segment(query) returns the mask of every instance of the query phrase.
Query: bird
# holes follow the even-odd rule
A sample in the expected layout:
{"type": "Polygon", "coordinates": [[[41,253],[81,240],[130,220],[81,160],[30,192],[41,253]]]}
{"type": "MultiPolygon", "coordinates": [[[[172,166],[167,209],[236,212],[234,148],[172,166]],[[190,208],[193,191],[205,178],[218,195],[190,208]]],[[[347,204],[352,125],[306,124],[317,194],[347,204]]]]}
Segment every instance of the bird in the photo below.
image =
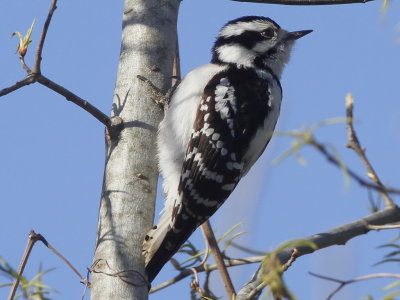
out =
{"type": "Polygon", "coordinates": [[[143,253],[145,257],[145,269],[150,284],[162,268],[200,225],[209,219],[225,201],[263,152],[270,140],[278,119],[282,98],[282,89],[280,80],[284,66],[288,63],[293,45],[296,40],[312,32],[312,30],[286,31],[270,18],[261,16],[245,16],[230,21],[223,26],[216,38],[212,51],[212,61],[189,72],[174,90],[164,117],[159,126],[157,141],[157,151],[160,173],[163,178],[164,207],[159,222],[147,233],[143,245],[143,253]]]}

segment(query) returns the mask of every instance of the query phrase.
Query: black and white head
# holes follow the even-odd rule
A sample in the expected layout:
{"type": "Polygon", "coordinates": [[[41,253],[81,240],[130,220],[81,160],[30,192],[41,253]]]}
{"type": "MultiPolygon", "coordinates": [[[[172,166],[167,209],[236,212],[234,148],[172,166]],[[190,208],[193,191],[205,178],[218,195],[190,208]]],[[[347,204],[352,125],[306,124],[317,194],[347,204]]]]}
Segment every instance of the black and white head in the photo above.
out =
{"type": "Polygon", "coordinates": [[[275,22],[269,18],[256,16],[246,16],[228,22],[221,30],[217,38],[212,51],[212,63],[222,63],[235,64],[239,67],[253,67],[265,69],[269,68],[274,72],[276,76],[280,77],[284,66],[289,60],[291,50],[295,40],[313,31],[311,30],[306,30],[291,32],[284,30],[275,22]]]}

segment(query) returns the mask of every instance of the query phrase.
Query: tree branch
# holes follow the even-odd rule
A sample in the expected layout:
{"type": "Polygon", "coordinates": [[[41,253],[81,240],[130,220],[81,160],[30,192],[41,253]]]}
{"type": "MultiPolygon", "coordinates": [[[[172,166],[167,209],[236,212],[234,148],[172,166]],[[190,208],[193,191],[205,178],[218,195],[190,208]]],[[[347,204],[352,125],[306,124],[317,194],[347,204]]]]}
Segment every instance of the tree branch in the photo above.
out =
{"type": "Polygon", "coordinates": [[[382,183],[373,167],[369,161],[365,153],[365,149],[362,148],[353,125],[353,107],[354,100],[351,94],[346,95],[346,122],[348,134],[348,142],[347,147],[353,150],[360,158],[362,162],[367,170],[368,177],[372,179],[372,181],[380,188],[381,195],[384,200],[386,206],[393,206],[395,205],[393,201],[389,195],[386,191],[385,187],[382,183]]]}
{"type": "Polygon", "coordinates": [[[22,67],[28,74],[25,78],[6,88],[0,90],[0,97],[8,94],[27,85],[38,82],[61,95],[65,97],[69,101],[79,106],[88,112],[107,127],[108,131],[115,135],[122,129],[121,122],[114,122],[109,117],[87,101],[81,98],[75,94],[41,74],[41,69],[42,51],[49,26],[54,12],[56,8],[57,0],[53,0],[42,31],[38,44],[34,64],[34,68],[31,70],[26,64],[23,56],[19,57],[22,67]]]}
{"type": "Polygon", "coordinates": [[[110,118],[90,103],[65,88],[42,75],[37,75],[37,82],[45,86],[63,96],[69,101],[79,106],[88,112],[94,117],[102,123],[108,128],[111,126],[111,122],[110,118]]]}
{"type": "Polygon", "coordinates": [[[398,229],[400,228],[400,224],[398,223],[396,224],[380,225],[367,225],[368,229],[377,231],[389,229],[398,229]]]}
{"type": "MultiPolygon", "coordinates": [[[[396,207],[390,207],[372,214],[366,217],[330,230],[326,232],[310,236],[305,239],[316,244],[319,250],[334,245],[343,245],[351,239],[360,235],[365,234],[379,226],[400,221],[400,208],[396,207]]],[[[257,299],[257,293],[261,291],[264,287],[262,280],[262,274],[259,275],[260,267],[250,281],[240,290],[235,299],[242,300],[257,299]],[[255,298],[250,298],[250,292],[255,298]]],[[[281,252],[278,256],[282,264],[289,267],[297,258],[304,255],[313,253],[315,250],[310,247],[296,247],[296,249],[287,249],[281,252]]],[[[151,289],[149,293],[153,293],[172,285],[189,276],[193,273],[191,269],[182,269],[178,275],[167,281],[151,289]]],[[[260,262],[264,259],[265,256],[256,256],[240,259],[225,259],[225,266],[230,267],[243,265],[260,262]]],[[[212,271],[218,269],[218,265],[214,264],[205,266],[201,265],[194,268],[196,272],[212,271]]]]}
{"type": "Polygon", "coordinates": [[[28,242],[19,266],[17,276],[14,281],[9,293],[8,300],[13,300],[20,281],[20,279],[22,275],[29,257],[31,252],[34,245],[38,240],[39,239],[35,238],[34,232],[31,232],[28,238],[28,242]]]}
{"type": "Polygon", "coordinates": [[[309,274],[318,278],[339,283],[339,286],[328,296],[327,300],[333,299],[331,298],[344,287],[349,284],[370,279],[383,278],[395,278],[400,279],[400,274],[390,273],[376,273],[358,277],[348,280],[342,280],[330,277],[309,272],[309,274]]]}
{"type": "Polygon", "coordinates": [[[73,265],[59,252],[55,248],[49,244],[45,238],[40,234],[35,233],[35,231],[31,230],[28,237],[28,242],[26,247],[18,269],[17,274],[9,293],[8,300],[13,300],[20,281],[22,275],[28,260],[31,252],[34,246],[37,241],[41,241],[44,245],[54,253],[68,265],[75,274],[79,277],[81,282],[87,286],[91,286],[87,279],[85,279],[73,265]]]}
{"type": "Polygon", "coordinates": [[[202,229],[207,240],[207,242],[212,252],[222,279],[229,299],[233,299],[236,293],[235,292],[233,284],[229,274],[226,267],[216,239],[210,223],[211,222],[207,221],[202,224],[202,229]]]}
{"type": "Polygon", "coordinates": [[[332,5],[345,4],[364,3],[369,2],[375,0],[232,0],[231,1],[240,2],[244,2],[261,3],[270,4],[291,5],[332,5]]]}
{"type": "MultiPolygon", "coordinates": [[[[153,293],[165,288],[176,283],[185,278],[193,274],[193,271],[190,269],[195,269],[195,271],[199,273],[207,271],[213,271],[218,269],[217,264],[208,265],[206,266],[203,264],[192,268],[182,269],[178,275],[169,280],[164,282],[157,286],[152,288],[149,293],[153,293]]],[[[226,267],[231,267],[245,265],[253,263],[261,262],[264,258],[264,256],[255,256],[239,259],[225,259],[224,263],[226,267]]]]}
{"type": "Polygon", "coordinates": [[[309,144],[319,151],[326,157],[328,161],[332,163],[338,167],[345,170],[346,173],[352,178],[358,182],[362,186],[376,190],[380,192],[391,193],[396,194],[400,194],[400,190],[394,188],[382,186],[369,182],[365,180],[360,176],[356,173],[347,167],[342,164],[336,157],[329,153],[329,152],[324,145],[320,143],[313,138],[309,141],[309,144]]]}
{"type": "Polygon", "coordinates": [[[0,97],[8,94],[25,86],[36,82],[36,78],[33,76],[28,76],[23,79],[8,87],[4,88],[1,90],[0,91],[0,97]]]}
{"type": "Polygon", "coordinates": [[[98,218],[98,227],[94,262],[101,262],[96,264],[96,272],[92,273],[91,300],[130,299],[148,299],[148,286],[142,284],[142,279],[137,277],[138,273],[145,276],[145,265],[142,246],[146,233],[153,226],[154,212],[158,176],[155,144],[158,125],[162,117],[162,111],[151,102],[151,95],[147,86],[136,78],[137,74],[147,78],[160,90],[165,93],[171,85],[171,79],[176,40],[176,23],[180,0],[163,1],[155,0],[125,0],[122,24],[122,37],[117,79],[115,86],[113,108],[124,121],[125,127],[118,139],[106,140],[106,158],[102,193],[98,218]],[[127,275],[124,277],[107,275],[116,273],[127,275]],[[139,284],[133,285],[128,282],[136,283],[140,279],[139,284]]]}
{"type": "Polygon", "coordinates": [[[53,0],[52,4],[51,5],[45,22],[43,28],[38,44],[36,53],[34,66],[32,70],[32,73],[40,73],[41,71],[42,52],[45,40],[50,23],[54,12],[57,7],[57,0],[53,0]]]}
{"type": "MultiPolygon", "coordinates": [[[[367,228],[369,224],[378,225],[388,224],[400,221],[400,208],[396,206],[392,207],[388,207],[380,211],[374,213],[366,217],[333,229],[329,231],[311,236],[305,239],[313,243],[320,249],[335,245],[343,245],[353,238],[368,233],[371,229],[367,228]]],[[[242,300],[257,299],[258,295],[249,296],[252,290],[258,292],[264,287],[263,282],[263,275],[259,267],[258,269],[251,279],[238,293],[235,299],[238,300],[242,300]]],[[[278,256],[282,264],[286,263],[291,257],[293,249],[287,249],[279,253],[278,256]]],[[[299,246],[301,247],[296,247],[298,251],[298,257],[318,251],[308,246],[299,246]]]]}

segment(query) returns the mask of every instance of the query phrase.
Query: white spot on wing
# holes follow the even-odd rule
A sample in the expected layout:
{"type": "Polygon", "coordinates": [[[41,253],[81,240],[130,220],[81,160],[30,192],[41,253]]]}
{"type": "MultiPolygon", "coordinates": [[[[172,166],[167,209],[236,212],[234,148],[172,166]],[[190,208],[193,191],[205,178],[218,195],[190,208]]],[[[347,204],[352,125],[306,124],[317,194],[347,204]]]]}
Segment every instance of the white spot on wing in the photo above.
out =
{"type": "Polygon", "coordinates": [[[204,104],[203,103],[200,107],[200,111],[207,111],[208,109],[208,105],[204,104]]]}
{"type": "Polygon", "coordinates": [[[220,134],[218,133],[214,133],[212,136],[212,140],[216,141],[220,138],[220,134]]]}
{"type": "Polygon", "coordinates": [[[235,186],[235,184],[231,183],[230,184],[226,184],[222,186],[221,187],[222,190],[231,191],[232,191],[235,186]]]}
{"type": "Polygon", "coordinates": [[[214,133],[214,129],[212,128],[207,128],[204,132],[207,137],[214,133]]]}
{"type": "Polygon", "coordinates": [[[237,111],[237,107],[236,98],[234,94],[235,90],[233,86],[232,86],[227,78],[221,78],[220,83],[217,87],[215,91],[215,108],[216,112],[219,112],[221,119],[226,121],[230,130],[232,136],[235,136],[234,125],[234,115],[232,115],[230,107],[235,115],[237,111]]]}

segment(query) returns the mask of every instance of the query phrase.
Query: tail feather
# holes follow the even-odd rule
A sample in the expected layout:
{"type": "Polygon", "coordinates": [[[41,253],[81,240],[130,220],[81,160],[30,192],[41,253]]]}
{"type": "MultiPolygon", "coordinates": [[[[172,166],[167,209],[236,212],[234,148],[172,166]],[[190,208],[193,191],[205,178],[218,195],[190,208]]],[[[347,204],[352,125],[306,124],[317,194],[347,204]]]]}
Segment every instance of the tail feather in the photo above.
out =
{"type": "Polygon", "coordinates": [[[154,255],[160,247],[164,239],[171,227],[170,223],[171,217],[169,213],[164,213],[157,225],[152,228],[147,234],[145,240],[143,244],[143,252],[145,256],[145,260],[146,266],[151,259],[152,259],[154,255]]]}
{"type": "Polygon", "coordinates": [[[179,240],[175,240],[175,241],[171,243],[170,239],[173,239],[177,237],[173,230],[168,231],[165,239],[161,243],[159,248],[154,252],[152,257],[146,262],[146,267],[145,267],[149,282],[151,283],[161,270],[163,267],[172,257],[180,248],[185,241],[189,238],[193,231],[186,232],[186,230],[184,235],[179,236],[179,240]]]}
{"type": "Polygon", "coordinates": [[[143,251],[145,256],[146,272],[148,277],[148,281],[151,283],[165,265],[180,248],[195,230],[197,227],[196,223],[191,220],[179,220],[182,218],[178,215],[173,224],[183,224],[180,222],[185,221],[183,222],[189,226],[180,227],[180,229],[171,226],[172,213],[165,212],[158,223],[147,235],[143,245],[143,251]]]}

